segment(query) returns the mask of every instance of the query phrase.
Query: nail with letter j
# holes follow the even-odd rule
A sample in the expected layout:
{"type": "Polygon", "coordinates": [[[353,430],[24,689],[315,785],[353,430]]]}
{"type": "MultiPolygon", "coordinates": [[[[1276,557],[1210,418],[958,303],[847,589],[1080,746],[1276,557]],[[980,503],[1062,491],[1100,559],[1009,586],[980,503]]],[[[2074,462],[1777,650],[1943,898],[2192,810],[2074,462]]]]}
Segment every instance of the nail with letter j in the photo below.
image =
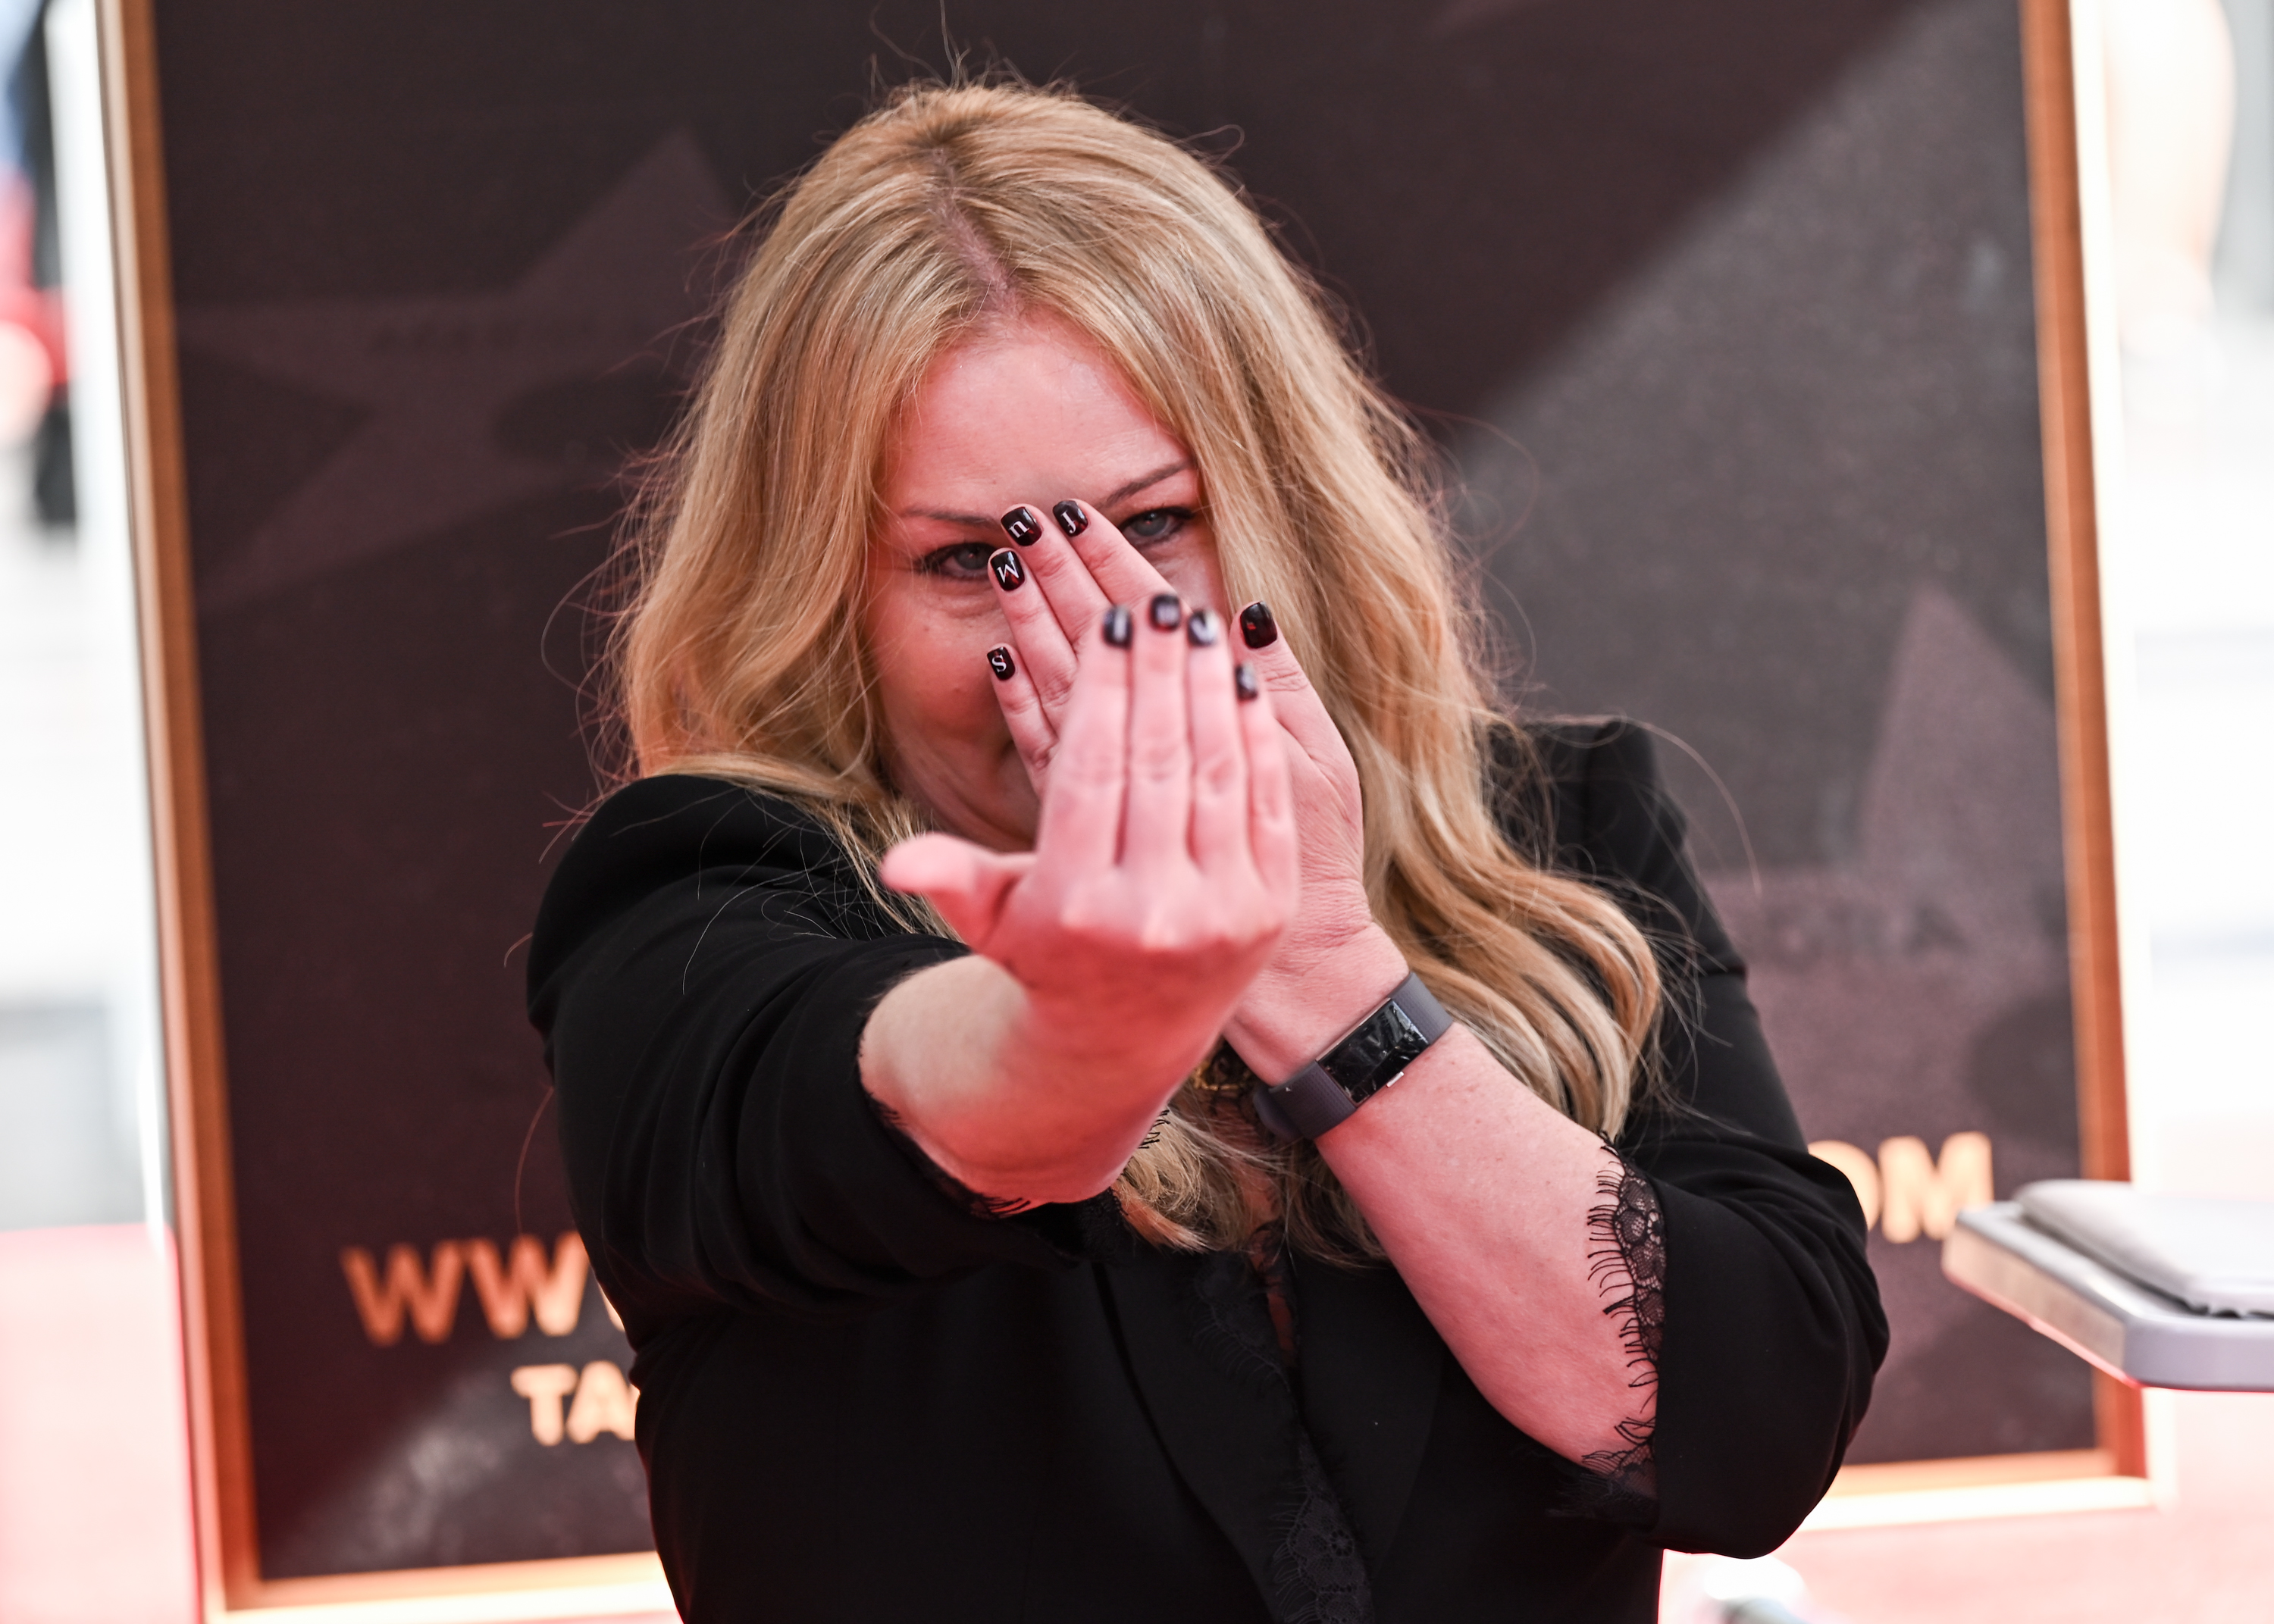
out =
{"type": "Polygon", "coordinates": [[[1008,549],[996,551],[990,558],[990,567],[999,587],[1005,592],[1016,590],[1025,583],[1027,577],[1023,564],[1018,554],[1008,549]]]}
{"type": "Polygon", "coordinates": [[[1016,668],[1010,650],[1005,646],[997,646],[987,652],[986,658],[995,678],[999,680],[1007,680],[1015,675],[1016,668]]]}
{"type": "Polygon", "coordinates": [[[1175,631],[1182,622],[1182,606],[1179,599],[1172,593],[1159,593],[1151,598],[1148,605],[1148,620],[1156,629],[1165,632],[1175,631]]]}
{"type": "Polygon", "coordinates": [[[1053,516],[1063,531],[1069,538],[1078,536],[1087,529],[1088,522],[1086,513],[1077,502],[1071,500],[1062,500],[1052,508],[1053,516]]]}
{"type": "Polygon", "coordinates": [[[1212,646],[1218,642],[1221,633],[1220,620],[1212,610],[1202,608],[1193,612],[1186,620],[1186,633],[1190,643],[1196,647],[1212,646]]]}
{"type": "Polygon", "coordinates": [[[1233,675],[1236,696],[1241,702],[1251,702],[1260,695],[1260,683],[1253,663],[1242,662],[1236,666],[1233,675]]]}
{"type": "Polygon", "coordinates": [[[1113,605],[1104,612],[1102,628],[1103,639],[1109,645],[1118,648],[1127,648],[1132,641],[1133,620],[1130,610],[1126,605],[1113,605]]]}
{"type": "Polygon", "coordinates": [[[1022,505],[1015,508],[1002,515],[1000,523],[1013,542],[1022,546],[1032,545],[1043,533],[1041,523],[1032,510],[1022,505]]]}
{"type": "Polygon", "coordinates": [[[1273,613],[1266,604],[1259,601],[1251,604],[1240,612],[1239,621],[1243,640],[1247,647],[1254,650],[1268,647],[1277,640],[1278,632],[1273,613]]]}

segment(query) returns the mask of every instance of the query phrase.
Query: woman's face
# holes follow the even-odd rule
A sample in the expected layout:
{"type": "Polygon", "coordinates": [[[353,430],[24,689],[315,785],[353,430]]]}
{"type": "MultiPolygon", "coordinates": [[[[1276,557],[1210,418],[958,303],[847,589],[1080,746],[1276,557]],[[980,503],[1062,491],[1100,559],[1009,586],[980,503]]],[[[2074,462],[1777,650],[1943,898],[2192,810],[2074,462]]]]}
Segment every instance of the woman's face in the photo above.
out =
{"type": "MultiPolygon", "coordinates": [[[[1058,321],[1036,318],[980,337],[943,357],[926,377],[886,447],[883,489],[885,517],[873,538],[864,629],[878,675],[888,768],[897,786],[925,807],[943,829],[998,850],[1031,846],[1039,803],[998,707],[986,651],[1009,639],[987,559],[1007,544],[999,516],[1021,504],[1043,516],[1061,499],[1080,499],[1113,523],[1192,606],[1227,611],[1201,485],[1186,447],[1138,401],[1114,367],[1082,336],[1058,321]]],[[[1069,545],[1048,522],[1035,548],[1069,545]]]]}

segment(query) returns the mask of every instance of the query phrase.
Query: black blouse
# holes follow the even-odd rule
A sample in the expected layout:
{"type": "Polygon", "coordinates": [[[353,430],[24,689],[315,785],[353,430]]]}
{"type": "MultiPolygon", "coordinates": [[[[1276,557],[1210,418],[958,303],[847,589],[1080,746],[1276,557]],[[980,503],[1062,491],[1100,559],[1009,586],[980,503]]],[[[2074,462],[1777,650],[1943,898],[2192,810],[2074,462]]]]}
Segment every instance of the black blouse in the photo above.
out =
{"type": "Polygon", "coordinates": [[[547,891],[531,949],[529,1004],[556,1079],[571,1198],[599,1278],[629,1332],[657,1543],[681,1613],[693,1620],[1062,1620],[1088,1624],[1286,1620],[1654,1620],[1660,1546],[1754,1555],[1779,1545],[1830,1485],[1886,1343],[1859,1210],[1843,1177],[1810,1158],[1744,989],[1744,969],[1683,854],[1681,816],[1660,787],[1646,733],[1614,723],[1538,731],[1528,789],[1504,797],[1511,829],[1555,863],[1605,886],[1660,945],[1670,989],[1661,1040],[1667,1097],[1629,1125],[1617,1147],[1658,1196],[1666,1254],[1651,1507],[1585,1493],[1593,1480],[1500,1417],[1465,1374],[1393,1270],[1290,1262],[1300,1358],[1281,1365],[1246,1259],[1169,1252],[1137,1240],[1110,1197],[997,1219],[955,1200],[877,1113],[860,1085],[856,1053],[869,1011],[900,977],[967,950],[892,926],[825,831],[787,801],[700,777],[651,778],[614,794],[581,831],[547,891]],[[1358,1595],[1307,1583],[1336,1554],[1306,1550],[1306,1502],[1327,1497],[1363,1568],[1358,1595]]]}

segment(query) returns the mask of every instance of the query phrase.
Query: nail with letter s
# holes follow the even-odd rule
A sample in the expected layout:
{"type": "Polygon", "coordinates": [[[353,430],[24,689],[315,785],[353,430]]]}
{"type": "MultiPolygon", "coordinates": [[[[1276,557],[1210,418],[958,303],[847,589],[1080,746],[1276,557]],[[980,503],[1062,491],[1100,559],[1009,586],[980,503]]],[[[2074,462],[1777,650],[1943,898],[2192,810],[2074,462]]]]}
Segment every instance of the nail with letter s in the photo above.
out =
{"type": "Polygon", "coordinates": [[[999,680],[1008,680],[1016,674],[1016,668],[1012,654],[1006,646],[998,645],[987,651],[986,658],[995,678],[999,680]]]}
{"type": "Polygon", "coordinates": [[[1018,554],[1008,549],[996,551],[990,558],[990,567],[1000,589],[1006,592],[1016,590],[1024,584],[1027,577],[1023,564],[1018,554]]]}

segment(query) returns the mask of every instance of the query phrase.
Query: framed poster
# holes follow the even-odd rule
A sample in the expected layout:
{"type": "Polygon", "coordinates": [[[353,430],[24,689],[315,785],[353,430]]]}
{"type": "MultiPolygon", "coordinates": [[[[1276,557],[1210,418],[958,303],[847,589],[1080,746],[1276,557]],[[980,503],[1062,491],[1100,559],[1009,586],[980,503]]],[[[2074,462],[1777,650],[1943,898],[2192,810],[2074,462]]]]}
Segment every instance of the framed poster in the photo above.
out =
{"type": "MultiPolygon", "coordinates": [[[[161,845],[169,1030],[208,1611],[486,1591],[486,1618],[659,1607],[624,1349],[570,1231],[538,1049],[521,1017],[518,954],[562,830],[597,790],[587,748],[591,577],[608,560],[623,464],[669,421],[737,221],[892,78],[945,58],[930,0],[858,8],[551,4],[292,6],[273,0],[110,0],[106,23],[161,845]]],[[[1804,1123],[1866,1194],[1897,1340],[1849,1482],[2138,1471],[2137,1413],[2076,1361],[1939,1281],[1931,1244],[1953,1205],[2054,1173],[2121,1175],[2124,1133],[2066,15],[2058,0],[1434,0],[1426,7],[1322,0],[973,0],[947,19],[972,55],[1078,82],[1223,156],[1359,319],[1388,380],[1441,438],[1525,704],[1631,713],[1659,727],[1713,891],[1736,931],[1804,1123]]]]}

